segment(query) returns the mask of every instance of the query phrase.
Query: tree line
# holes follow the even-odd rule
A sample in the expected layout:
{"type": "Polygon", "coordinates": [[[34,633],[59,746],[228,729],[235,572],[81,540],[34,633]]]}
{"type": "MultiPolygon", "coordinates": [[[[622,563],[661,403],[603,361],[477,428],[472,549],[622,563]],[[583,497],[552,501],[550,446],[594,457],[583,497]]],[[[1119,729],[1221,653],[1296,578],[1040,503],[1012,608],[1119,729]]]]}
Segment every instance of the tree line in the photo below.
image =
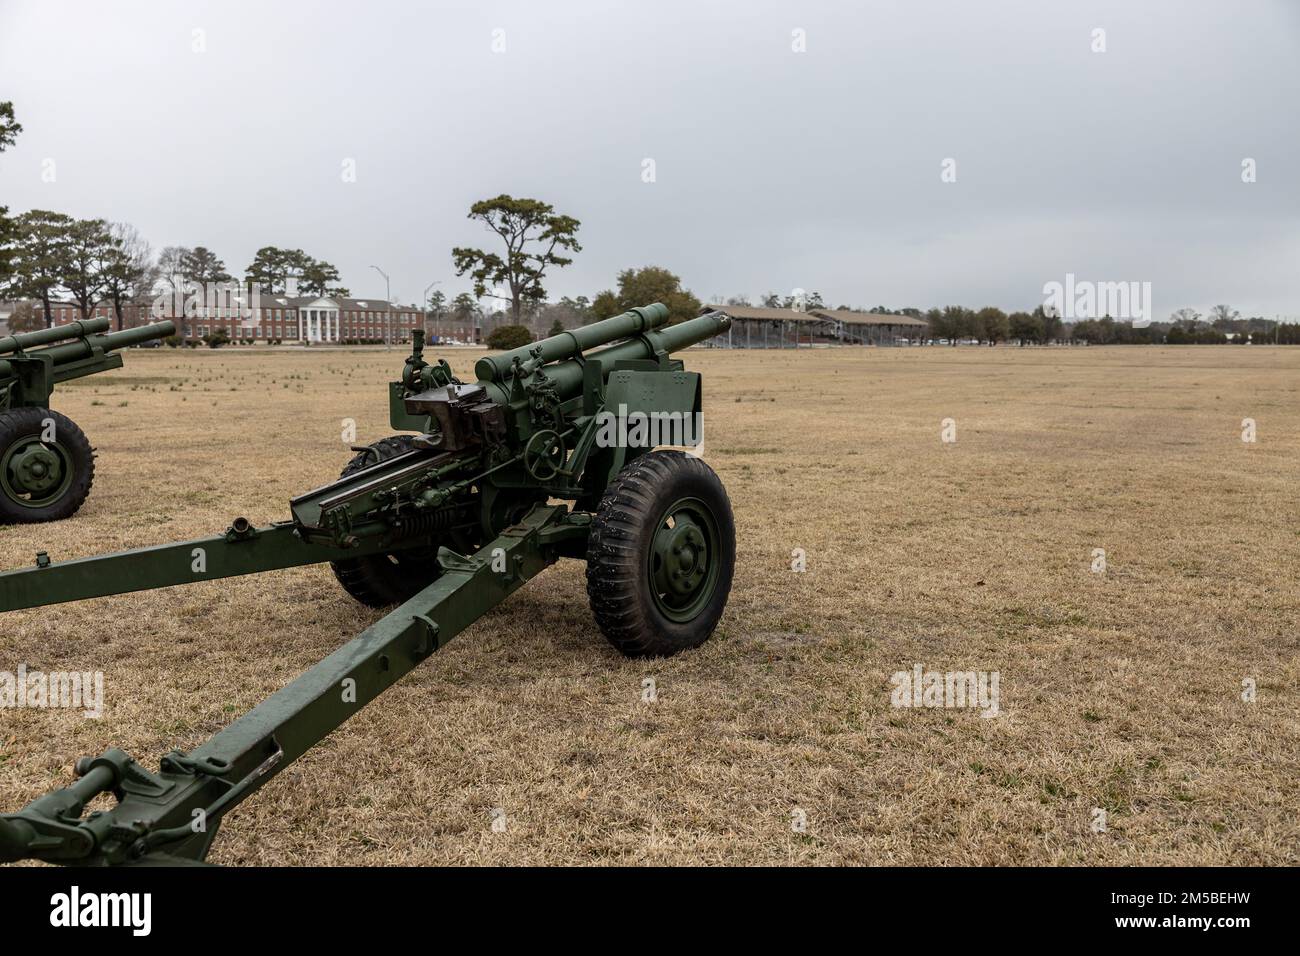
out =
{"type": "MultiPolygon", "coordinates": [[[[580,297],[547,304],[543,281],[549,269],[564,267],[573,261],[568,253],[581,251],[576,236],[580,223],[539,200],[503,195],[473,204],[469,215],[497,236],[505,250],[459,247],[452,251],[457,275],[470,274],[477,298],[495,297],[510,305],[487,314],[479,310],[474,297],[464,293],[449,304],[441,293],[435,293],[428,304],[434,315],[449,312],[465,319],[502,319],[494,334],[501,347],[514,347],[528,341],[550,322],[549,334],[617,314],[634,306],[660,300],[669,306],[671,323],[697,315],[702,304],[673,273],[659,266],[623,270],[617,277],[617,290],[604,290],[590,300],[580,297]]],[[[866,311],[915,317],[927,321],[930,337],[951,342],[974,341],[991,345],[1011,341],[1021,345],[1075,342],[1094,344],[1188,344],[1263,341],[1271,334],[1272,340],[1287,345],[1300,340],[1300,325],[1278,325],[1258,317],[1244,319],[1227,305],[1215,305],[1207,319],[1191,309],[1179,309],[1166,321],[1139,326],[1107,316],[1067,323],[1052,309],[1041,305],[1032,310],[1007,312],[993,305],[974,309],[953,304],[923,311],[911,307],[894,310],[881,305],[866,311]]],[[[768,293],[759,300],[765,308],[824,309],[823,296],[815,292],[783,295],[768,293]]],[[[744,295],[729,298],[726,305],[751,305],[744,295]]],[[[839,310],[858,311],[841,304],[839,310]]]]}
{"type": "MultiPolygon", "coordinates": [[[[39,302],[40,310],[18,308],[11,317],[10,326],[15,332],[54,325],[54,304],[66,297],[86,316],[105,303],[112,308],[115,329],[123,328],[127,304],[153,301],[155,297],[236,281],[220,257],[206,246],[166,246],[156,256],[150,245],[133,225],[96,218],[80,219],[53,210],[35,209],[10,218],[7,207],[0,207],[0,296],[39,302]]],[[[244,271],[244,279],[269,293],[285,294],[293,283],[299,295],[348,295],[348,290],[339,285],[339,273],[332,264],[313,258],[301,250],[267,246],[260,248],[244,271]]],[[[21,131],[11,102],[0,102],[0,152],[13,145],[21,131]]]]}
{"type": "MultiPolygon", "coordinates": [[[[472,204],[468,215],[498,240],[487,248],[461,245],[450,250],[456,276],[469,276],[473,288],[452,298],[435,290],[423,305],[435,327],[448,319],[462,325],[510,327],[505,335],[516,340],[546,329],[548,334],[615,315],[637,305],[658,301],[668,305],[671,323],[695,316],[701,310],[701,302],[670,270],[656,265],[621,270],[612,289],[548,303],[545,282],[552,271],[567,266],[582,248],[577,238],[580,222],[541,200],[504,194],[472,204]]],[[[13,218],[0,206],[0,296],[39,301],[41,315],[14,313],[10,325],[52,326],[55,297],[68,296],[85,316],[105,301],[112,306],[117,329],[122,327],[126,304],[235,280],[220,257],[205,245],[164,247],[155,257],[148,242],[130,224],[75,218],[49,210],[32,210],[13,218]]],[[[1207,318],[1190,309],[1179,309],[1167,322],[1138,326],[1108,317],[1065,323],[1049,308],[1009,312],[990,305],[977,309],[951,305],[929,309],[877,307],[869,311],[925,319],[932,338],[993,344],[1010,341],[1025,345],[1067,341],[1097,344],[1185,344],[1270,340],[1284,344],[1300,343],[1300,326],[1242,317],[1227,305],[1216,305],[1207,318]]],[[[268,293],[349,296],[336,267],[297,249],[263,246],[244,270],[244,280],[268,293]]],[[[784,295],[769,293],[760,299],[763,307],[811,310],[826,307],[819,292],[784,295]]],[[[0,101],[0,152],[12,145],[23,127],[15,121],[12,103],[0,101]]],[[[726,304],[750,305],[747,296],[734,296],[726,304]]]]}

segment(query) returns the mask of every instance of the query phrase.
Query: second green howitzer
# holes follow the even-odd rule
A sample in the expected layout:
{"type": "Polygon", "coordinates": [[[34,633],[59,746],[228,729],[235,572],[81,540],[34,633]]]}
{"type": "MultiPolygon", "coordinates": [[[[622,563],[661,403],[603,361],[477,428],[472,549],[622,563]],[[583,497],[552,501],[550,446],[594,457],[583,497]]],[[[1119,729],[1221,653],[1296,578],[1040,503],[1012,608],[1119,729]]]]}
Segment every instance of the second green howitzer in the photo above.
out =
{"type": "Polygon", "coordinates": [[[76,513],[90,492],[94,473],[93,450],[81,429],[70,419],[48,407],[56,384],[123,366],[119,350],[174,334],[174,325],[169,321],[108,333],[109,319],[97,318],[0,338],[0,523],[24,523],[64,519],[76,513]]]}

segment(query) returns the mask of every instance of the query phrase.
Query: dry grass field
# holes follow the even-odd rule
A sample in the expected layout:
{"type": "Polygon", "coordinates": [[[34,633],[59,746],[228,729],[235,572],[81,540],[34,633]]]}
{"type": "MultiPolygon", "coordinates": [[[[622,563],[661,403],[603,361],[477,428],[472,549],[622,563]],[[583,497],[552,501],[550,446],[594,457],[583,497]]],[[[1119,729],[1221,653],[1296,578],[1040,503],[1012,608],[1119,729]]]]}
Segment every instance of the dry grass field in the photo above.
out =
{"type": "MultiPolygon", "coordinates": [[[[707,460],[726,482],[738,522],[738,569],[721,629],[701,650],[650,663],[619,658],[591,622],[580,564],[562,562],[498,608],[229,816],[211,858],[222,864],[1295,864],[1300,862],[1300,469],[1300,349],[1186,347],[1035,350],[1000,348],[687,353],[688,366],[705,372],[707,460]],[[927,669],[998,671],[1001,711],[892,708],[890,675],[919,663],[927,669]],[[955,419],[957,442],[940,442],[942,419],[955,419]],[[1242,443],[1242,419],[1257,421],[1257,443],[1242,443]],[[793,549],[805,549],[807,571],[790,570],[793,549]],[[658,701],[642,702],[644,678],[655,679],[658,701]],[[1243,679],[1255,680],[1257,700],[1242,701],[1243,679]],[[507,815],[504,833],[490,828],[495,807],[507,815]],[[1092,572],[1096,548],[1106,550],[1106,572],[1092,572]]],[[[80,423],[99,450],[96,486],[80,517],[55,525],[0,528],[0,568],[27,566],[38,549],[60,559],[220,532],[240,513],[260,523],[287,518],[287,499],[334,476],[351,455],[340,439],[342,418],[356,418],[360,442],[388,434],[385,383],[399,371],[403,351],[132,351],[125,369],[58,389],[55,406],[80,423]]],[[[165,750],[196,745],[376,619],[319,567],[0,615],[0,669],[104,670],[107,711],[97,722],[68,711],[0,711],[0,808],[11,810],[69,779],[74,758],[118,744],[152,768],[165,750]]],[[[467,376],[477,352],[452,353],[455,370],[467,376]]]]}

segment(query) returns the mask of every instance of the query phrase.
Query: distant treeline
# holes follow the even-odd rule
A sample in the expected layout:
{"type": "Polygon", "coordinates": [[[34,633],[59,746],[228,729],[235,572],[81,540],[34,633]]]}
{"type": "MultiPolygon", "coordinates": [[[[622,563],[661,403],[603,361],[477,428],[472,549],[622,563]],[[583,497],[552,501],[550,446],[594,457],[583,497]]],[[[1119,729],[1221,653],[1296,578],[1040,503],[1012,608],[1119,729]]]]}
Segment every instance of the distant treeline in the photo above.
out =
{"type": "Polygon", "coordinates": [[[1006,312],[996,307],[973,309],[961,306],[949,306],[922,311],[914,308],[895,309],[877,305],[871,312],[904,315],[926,319],[931,337],[952,343],[973,341],[983,343],[1014,342],[1022,345],[1055,343],[1134,344],[1300,344],[1300,323],[1281,323],[1258,316],[1243,318],[1227,305],[1216,305],[1207,318],[1186,307],[1177,311],[1166,321],[1136,326],[1130,321],[1105,317],[1066,322],[1040,305],[1031,312],[1006,312]]]}
{"type": "Polygon", "coordinates": [[[1173,345],[1196,344],[1300,344],[1300,324],[1268,322],[1268,328],[1221,328],[1201,323],[1192,327],[1174,323],[1154,323],[1136,329],[1131,322],[1117,322],[1109,318],[1087,320],[1068,326],[1072,340],[1095,344],[1168,344],[1173,345]]]}

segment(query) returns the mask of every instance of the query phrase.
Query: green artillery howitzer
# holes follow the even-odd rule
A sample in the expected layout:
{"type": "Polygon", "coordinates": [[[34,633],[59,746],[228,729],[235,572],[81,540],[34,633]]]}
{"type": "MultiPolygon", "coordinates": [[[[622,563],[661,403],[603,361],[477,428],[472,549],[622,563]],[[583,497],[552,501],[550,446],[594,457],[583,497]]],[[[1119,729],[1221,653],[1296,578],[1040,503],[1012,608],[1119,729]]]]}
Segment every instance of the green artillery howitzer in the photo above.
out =
{"type": "Polygon", "coordinates": [[[698,422],[702,380],[670,354],[727,330],[730,319],[715,312],[665,328],[667,309],[657,303],[478,361],[475,383],[458,382],[445,361],[427,363],[419,331],[399,382],[390,384],[390,424],[404,433],[361,448],[338,480],[292,500],[292,519],[257,529],[240,517],[220,536],[54,564],[41,554],[35,567],[0,574],[0,612],[328,561],[350,595],[371,606],[399,606],[197,749],[166,754],[152,773],[116,748],[77,763],[78,781],[0,819],[0,861],[26,859],[94,865],[203,861],[225,814],[499,602],[562,556],[586,560],[588,595],[597,625],[625,655],[667,655],[704,643],[725,608],[734,569],[734,524],[728,497],[714,472],[699,458],[654,446],[689,443],[657,440],[649,421],[698,422]],[[116,796],[114,809],[85,814],[86,803],[104,792],[116,796]]]}
{"type": "Polygon", "coordinates": [[[123,358],[116,350],[171,335],[175,328],[169,321],[106,334],[110,320],[101,318],[0,338],[0,524],[50,521],[71,517],[81,506],[92,487],[94,467],[93,450],[81,429],[71,420],[48,407],[55,384],[123,366],[123,358]]]}

